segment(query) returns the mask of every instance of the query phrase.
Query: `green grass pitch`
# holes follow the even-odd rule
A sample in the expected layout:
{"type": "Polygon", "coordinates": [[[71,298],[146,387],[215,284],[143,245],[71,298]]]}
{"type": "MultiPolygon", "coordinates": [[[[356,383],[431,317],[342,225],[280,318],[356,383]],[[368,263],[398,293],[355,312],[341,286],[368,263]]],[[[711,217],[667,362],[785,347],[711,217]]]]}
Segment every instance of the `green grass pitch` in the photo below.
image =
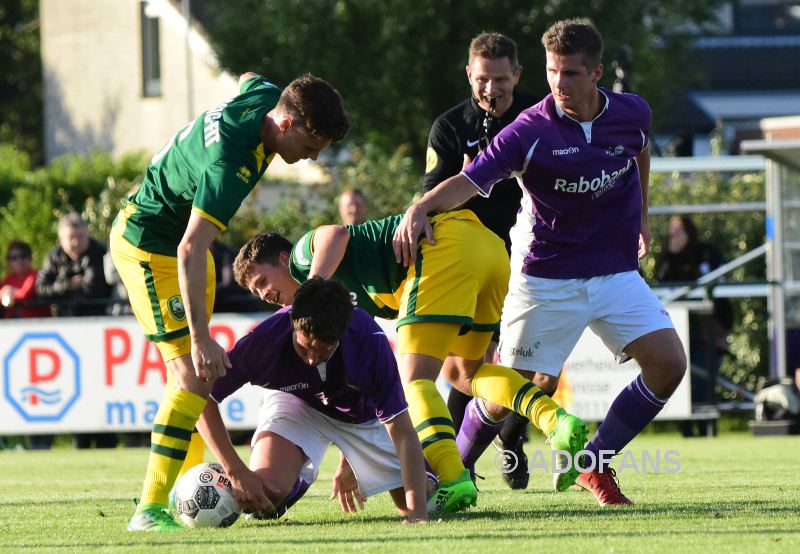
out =
{"type": "MultiPolygon", "coordinates": [[[[336,552],[349,551],[453,554],[503,552],[509,554],[519,552],[699,552],[705,554],[736,552],[800,552],[800,437],[755,438],[745,433],[728,433],[714,439],[684,439],[674,434],[646,434],[630,445],[631,458],[641,462],[642,452],[676,450],[681,469],[676,473],[641,473],[629,468],[620,473],[622,489],[637,504],[629,508],[600,508],[589,494],[575,489],[558,495],[549,491],[550,476],[535,468],[527,491],[509,491],[493,467],[493,451],[483,456],[477,470],[484,475],[477,508],[422,526],[401,525],[387,494],[369,499],[366,511],[354,515],[342,514],[337,503],[327,500],[336,457],[329,454],[318,481],[283,520],[272,522],[239,521],[229,529],[188,530],[163,534],[125,532],[125,526],[134,506],[132,499],[138,492],[146,461],[147,449],[79,450],[64,447],[44,452],[18,451],[0,452],[0,552],[168,552],[336,552]]],[[[548,449],[537,438],[525,446],[530,456],[539,449],[549,457],[548,449]]]]}

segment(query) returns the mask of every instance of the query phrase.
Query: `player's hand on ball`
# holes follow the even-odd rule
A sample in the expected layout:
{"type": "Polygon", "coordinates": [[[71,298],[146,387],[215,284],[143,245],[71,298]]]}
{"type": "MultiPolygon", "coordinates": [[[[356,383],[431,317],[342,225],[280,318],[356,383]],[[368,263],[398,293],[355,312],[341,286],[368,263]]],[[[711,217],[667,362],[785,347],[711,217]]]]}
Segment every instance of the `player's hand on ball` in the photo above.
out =
{"type": "Polygon", "coordinates": [[[348,462],[343,459],[337,469],[333,479],[332,492],[330,499],[332,500],[338,497],[342,510],[346,513],[354,513],[359,509],[363,510],[365,506],[366,498],[361,492],[358,487],[358,482],[348,462]]]}

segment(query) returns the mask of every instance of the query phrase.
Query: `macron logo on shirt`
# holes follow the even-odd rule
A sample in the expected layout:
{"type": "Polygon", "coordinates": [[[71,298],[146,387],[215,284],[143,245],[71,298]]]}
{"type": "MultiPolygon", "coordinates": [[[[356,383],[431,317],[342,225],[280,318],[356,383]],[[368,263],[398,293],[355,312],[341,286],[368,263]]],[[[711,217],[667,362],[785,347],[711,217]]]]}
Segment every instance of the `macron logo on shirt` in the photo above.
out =
{"type": "Polygon", "coordinates": [[[575,146],[571,146],[566,148],[560,149],[556,149],[552,150],[552,156],[562,156],[576,154],[580,152],[579,148],[575,146]]]}
{"type": "Polygon", "coordinates": [[[298,390],[306,390],[310,388],[309,383],[296,383],[295,384],[283,387],[278,387],[280,391],[289,393],[298,390]]]}

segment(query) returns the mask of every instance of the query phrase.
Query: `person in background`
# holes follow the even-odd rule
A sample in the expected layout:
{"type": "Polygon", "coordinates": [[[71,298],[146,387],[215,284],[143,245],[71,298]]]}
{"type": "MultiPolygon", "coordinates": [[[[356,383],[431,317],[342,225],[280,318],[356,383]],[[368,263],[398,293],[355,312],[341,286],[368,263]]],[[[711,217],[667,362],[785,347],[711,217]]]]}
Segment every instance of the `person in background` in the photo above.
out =
{"type": "MultiPolygon", "coordinates": [[[[536,103],[533,97],[515,90],[523,69],[518,61],[516,42],[501,33],[485,32],[473,38],[469,44],[466,74],[470,87],[470,97],[438,116],[431,127],[428,141],[425,173],[422,180],[423,192],[427,192],[446,179],[459,173],[482,151],[503,128],[515,120],[521,111],[536,103]]],[[[504,481],[513,489],[526,489],[529,480],[528,461],[522,445],[527,435],[528,419],[513,413],[500,421],[494,421],[480,400],[475,399],[451,387],[447,402],[457,434],[457,440],[464,464],[472,470],[478,452],[482,452],[494,438],[496,448],[504,455],[501,470],[504,481]],[[462,420],[467,423],[462,432],[462,420]]],[[[485,226],[504,241],[506,249],[510,253],[510,230],[516,220],[522,193],[513,178],[501,186],[495,186],[488,197],[474,196],[461,207],[472,211],[485,226]]],[[[556,391],[558,379],[539,373],[532,381],[551,397],[556,391]]],[[[484,357],[487,363],[494,363],[500,335],[496,332],[484,357]]]]}
{"type": "Polygon", "coordinates": [[[103,256],[104,274],[105,279],[111,288],[111,293],[110,297],[112,301],[107,308],[107,315],[131,315],[132,311],[127,291],[114,265],[110,252],[108,252],[103,256]]]}
{"type": "Polygon", "coordinates": [[[348,225],[355,225],[363,223],[366,219],[366,199],[364,194],[360,189],[354,188],[348,188],[343,191],[339,197],[338,206],[340,217],[343,224],[348,225]]]}
{"type": "MultiPolygon", "coordinates": [[[[7,247],[6,259],[8,272],[0,283],[0,298],[2,306],[0,310],[0,318],[25,318],[46,317],[50,316],[50,308],[43,306],[27,306],[26,302],[35,301],[37,297],[35,285],[38,271],[32,267],[32,250],[29,244],[20,240],[12,240],[7,247]]],[[[51,447],[55,436],[49,435],[35,435],[28,438],[28,443],[32,449],[47,449],[51,447]]],[[[19,437],[0,437],[0,444],[4,448],[23,448],[23,439],[19,437]]]]}
{"type": "Polygon", "coordinates": [[[55,306],[54,315],[61,317],[72,316],[105,315],[106,304],[97,301],[110,298],[111,289],[104,277],[103,257],[106,253],[106,247],[89,236],[88,225],[79,214],[73,212],[60,217],[58,225],[58,244],[47,254],[43,266],[37,275],[36,290],[41,298],[53,300],[55,306]]]}
{"type": "MultiPolygon", "coordinates": [[[[728,352],[727,339],[733,325],[733,312],[731,303],[726,299],[713,299],[712,314],[690,313],[689,320],[689,342],[690,362],[698,369],[704,370],[704,376],[696,371],[692,374],[691,385],[692,403],[710,403],[714,401],[713,384],[708,380],[716,375],[722,362],[722,356],[728,352]]],[[[679,282],[684,283],[694,281],[725,263],[724,258],[718,248],[712,244],[701,241],[697,227],[689,216],[674,216],[669,220],[667,236],[661,252],[655,263],[655,276],[659,283],[679,282]]],[[[703,435],[702,430],[707,421],[681,421],[681,430],[685,437],[703,435]]]]}
{"type": "MultiPolygon", "coordinates": [[[[77,213],[72,212],[61,217],[58,224],[58,244],[49,252],[37,277],[36,288],[40,297],[55,301],[55,315],[61,317],[70,317],[96,315],[104,315],[108,305],[97,301],[110,298],[111,288],[105,280],[103,262],[106,251],[105,246],[89,236],[89,230],[86,221],[77,213]]],[[[118,435],[111,433],[80,433],[73,436],[74,447],[81,449],[89,448],[93,443],[99,448],[115,448],[118,442],[118,435]]]]}
{"type": "Polygon", "coordinates": [[[25,241],[13,240],[8,244],[6,259],[8,272],[0,284],[0,300],[2,300],[2,318],[15,318],[50,317],[50,308],[41,306],[29,306],[25,303],[37,299],[36,286],[37,270],[32,267],[32,249],[25,241]]]}

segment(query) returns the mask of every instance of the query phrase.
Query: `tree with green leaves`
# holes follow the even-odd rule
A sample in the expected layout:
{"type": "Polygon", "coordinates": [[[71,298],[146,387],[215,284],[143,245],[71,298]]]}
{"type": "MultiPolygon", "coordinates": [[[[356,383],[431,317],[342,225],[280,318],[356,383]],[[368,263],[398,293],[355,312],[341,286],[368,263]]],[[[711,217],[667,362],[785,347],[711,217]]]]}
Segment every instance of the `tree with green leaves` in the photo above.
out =
{"type": "Polygon", "coordinates": [[[0,112],[0,143],[10,143],[29,155],[34,164],[41,164],[42,156],[43,109],[42,90],[42,74],[40,52],[39,13],[39,0],[4,0],[0,5],[0,104],[3,108],[0,112]]]}
{"type": "Polygon", "coordinates": [[[722,0],[461,0],[249,0],[206,0],[203,5],[210,16],[205,24],[223,66],[235,73],[254,70],[284,86],[297,73],[308,71],[328,80],[343,94],[354,123],[351,138],[356,144],[369,142],[389,152],[401,144],[409,144],[420,166],[430,124],[434,117],[465,96],[469,87],[464,73],[469,39],[484,30],[501,32],[517,40],[524,69],[519,88],[542,97],[548,92],[544,72],[544,55],[540,40],[545,29],[557,19],[581,16],[591,17],[606,39],[604,84],[610,86],[614,79],[611,62],[621,44],[631,45],[634,55],[633,88],[653,105],[657,125],[662,110],[690,76],[684,66],[688,50],[687,30],[711,25],[722,0]]]}

